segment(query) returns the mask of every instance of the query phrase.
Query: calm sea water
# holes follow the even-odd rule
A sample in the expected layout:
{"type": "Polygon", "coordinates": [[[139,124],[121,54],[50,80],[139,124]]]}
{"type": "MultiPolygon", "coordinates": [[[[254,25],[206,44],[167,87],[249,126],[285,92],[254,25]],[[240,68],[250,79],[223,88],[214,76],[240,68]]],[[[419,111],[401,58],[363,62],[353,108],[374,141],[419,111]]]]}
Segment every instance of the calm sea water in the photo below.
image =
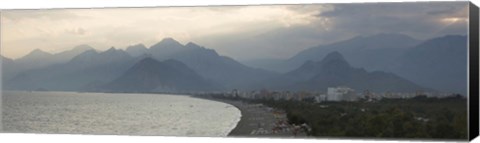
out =
{"type": "Polygon", "coordinates": [[[226,136],[236,125],[240,119],[241,114],[239,110],[231,105],[219,102],[194,98],[187,96],[156,94],[121,94],[99,93],[52,92],[29,92],[3,91],[3,128],[4,132],[40,133],[97,134],[136,135],[192,136],[226,136]]]}

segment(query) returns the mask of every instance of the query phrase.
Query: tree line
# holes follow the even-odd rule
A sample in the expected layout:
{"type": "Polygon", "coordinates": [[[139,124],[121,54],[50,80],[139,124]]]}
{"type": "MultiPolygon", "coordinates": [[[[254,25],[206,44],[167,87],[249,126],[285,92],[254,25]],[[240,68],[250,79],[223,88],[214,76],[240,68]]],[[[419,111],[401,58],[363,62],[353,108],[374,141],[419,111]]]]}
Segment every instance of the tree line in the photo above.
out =
{"type": "Polygon", "coordinates": [[[352,102],[330,102],[314,103],[310,101],[297,101],[283,100],[261,99],[252,99],[230,98],[237,100],[243,100],[247,102],[260,103],[275,108],[284,110],[290,123],[295,124],[301,124],[305,123],[313,128],[307,135],[319,137],[350,137],[369,138],[373,137],[390,138],[447,139],[467,139],[467,102],[465,98],[459,95],[445,98],[440,98],[421,96],[409,99],[384,99],[373,102],[363,100],[352,102]]]}

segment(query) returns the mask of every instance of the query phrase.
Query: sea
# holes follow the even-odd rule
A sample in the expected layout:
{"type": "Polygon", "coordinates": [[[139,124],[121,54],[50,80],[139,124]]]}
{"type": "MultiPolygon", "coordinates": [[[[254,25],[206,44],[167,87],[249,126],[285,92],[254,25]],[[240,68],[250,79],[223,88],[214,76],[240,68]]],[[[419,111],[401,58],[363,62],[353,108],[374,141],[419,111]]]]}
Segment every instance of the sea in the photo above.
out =
{"type": "Polygon", "coordinates": [[[240,110],[229,104],[182,95],[152,94],[97,93],[61,92],[39,92],[17,91],[2,91],[2,110],[3,132],[18,133],[77,134],[124,135],[180,136],[207,136],[211,137],[226,136],[236,125],[239,121],[241,116],[240,110]]]}

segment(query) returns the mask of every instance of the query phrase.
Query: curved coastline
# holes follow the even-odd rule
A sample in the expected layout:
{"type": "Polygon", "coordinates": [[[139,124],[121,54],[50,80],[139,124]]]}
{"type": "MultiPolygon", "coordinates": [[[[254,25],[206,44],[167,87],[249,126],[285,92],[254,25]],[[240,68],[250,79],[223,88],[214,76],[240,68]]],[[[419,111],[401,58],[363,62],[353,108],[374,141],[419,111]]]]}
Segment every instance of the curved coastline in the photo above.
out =
{"type": "Polygon", "coordinates": [[[238,136],[247,135],[246,130],[242,129],[248,124],[248,120],[247,117],[249,117],[247,112],[245,109],[241,104],[243,104],[242,102],[238,101],[225,100],[217,99],[211,99],[211,100],[228,104],[240,111],[240,118],[238,118],[237,122],[233,127],[225,136],[238,136]],[[247,116],[245,115],[246,113],[247,115],[247,116]]]}
{"type": "Polygon", "coordinates": [[[240,101],[226,100],[225,99],[209,98],[196,96],[192,96],[192,97],[207,100],[218,102],[219,102],[230,105],[240,111],[240,116],[237,121],[237,123],[229,130],[230,131],[223,136],[245,136],[249,135],[248,130],[244,129],[248,124],[248,118],[247,120],[248,115],[247,111],[245,109],[242,104],[244,104],[240,101]]]}
{"type": "Polygon", "coordinates": [[[228,133],[227,137],[271,137],[275,136],[286,137],[291,137],[295,136],[290,132],[274,133],[270,132],[273,127],[274,129],[274,124],[280,120],[287,120],[285,119],[279,119],[275,118],[275,116],[268,107],[264,106],[258,106],[258,104],[245,103],[241,101],[231,100],[226,99],[208,98],[198,97],[200,98],[213,101],[222,102],[233,106],[240,110],[241,114],[240,120],[232,130],[228,133]]]}
{"type": "Polygon", "coordinates": [[[246,112],[240,107],[239,108],[240,101],[235,101],[225,100],[210,98],[205,98],[201,97],[193,96],[190,95],[190,97],[211,101],[225,104],[238,110],[240,114],[241,115],[237,118],[236,118],[232,125],[231,124],[230,129],[225,132],[221,135],[219,136],[226,136],[224,137],[231,136],[232,136],[232,132],[238,132],[235,130],[239,130],[238,128],[244,124],[246,124],[243,122],[246,122],[246,119],[243,114],[246,112]],[[234,103],[237,102],[239,103],[234,103]]]}
{"type": "Polygon", "coordinates": [[[242,105],[243,103],[239,101],[235,101],[223,100],[223,102],[231,105],[240,110],[241,116],[238,122],[234,128],[229,132],[227,136],[247,136],[250,134],[248,129],[246,128],[249,123],[250,123],[248,120],[249,115],[250,115],[243,105],[242,105]]]}
{"type": "MultiPolygon", "coordinates": [[[[236,119],[234,123],[234,125],[233,123],[231,127],[230,125],[230,131],[229,129],[227,133],[226,131],[223,135],[224,136],[230,136],[231,133],[236,129],[237,129],[238,126],[242,120],[246,120],[242,118],[244,118],[242,110],[241,110],[237,107],[231,104],[228,104],[235,108],[240,112],[240,116],[237,118],[236,119]]],[[[229,103],[224,103],[227,104],[229,103]]]]}

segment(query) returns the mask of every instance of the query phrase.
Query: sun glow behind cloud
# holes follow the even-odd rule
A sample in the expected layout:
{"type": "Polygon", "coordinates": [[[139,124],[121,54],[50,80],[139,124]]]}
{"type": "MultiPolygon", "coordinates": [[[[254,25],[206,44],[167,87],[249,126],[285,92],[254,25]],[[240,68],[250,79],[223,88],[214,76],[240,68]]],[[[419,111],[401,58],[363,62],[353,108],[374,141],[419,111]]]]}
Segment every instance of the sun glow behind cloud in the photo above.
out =
{"type": "Polygon", "coordinates": [[[448,17],[450,18],[446,18],[442,19],[442,22],[446,23],[444,24],[449,24],[457,22],[468,22],[468,19],[467,18],[459,17],[448,17]]]}

